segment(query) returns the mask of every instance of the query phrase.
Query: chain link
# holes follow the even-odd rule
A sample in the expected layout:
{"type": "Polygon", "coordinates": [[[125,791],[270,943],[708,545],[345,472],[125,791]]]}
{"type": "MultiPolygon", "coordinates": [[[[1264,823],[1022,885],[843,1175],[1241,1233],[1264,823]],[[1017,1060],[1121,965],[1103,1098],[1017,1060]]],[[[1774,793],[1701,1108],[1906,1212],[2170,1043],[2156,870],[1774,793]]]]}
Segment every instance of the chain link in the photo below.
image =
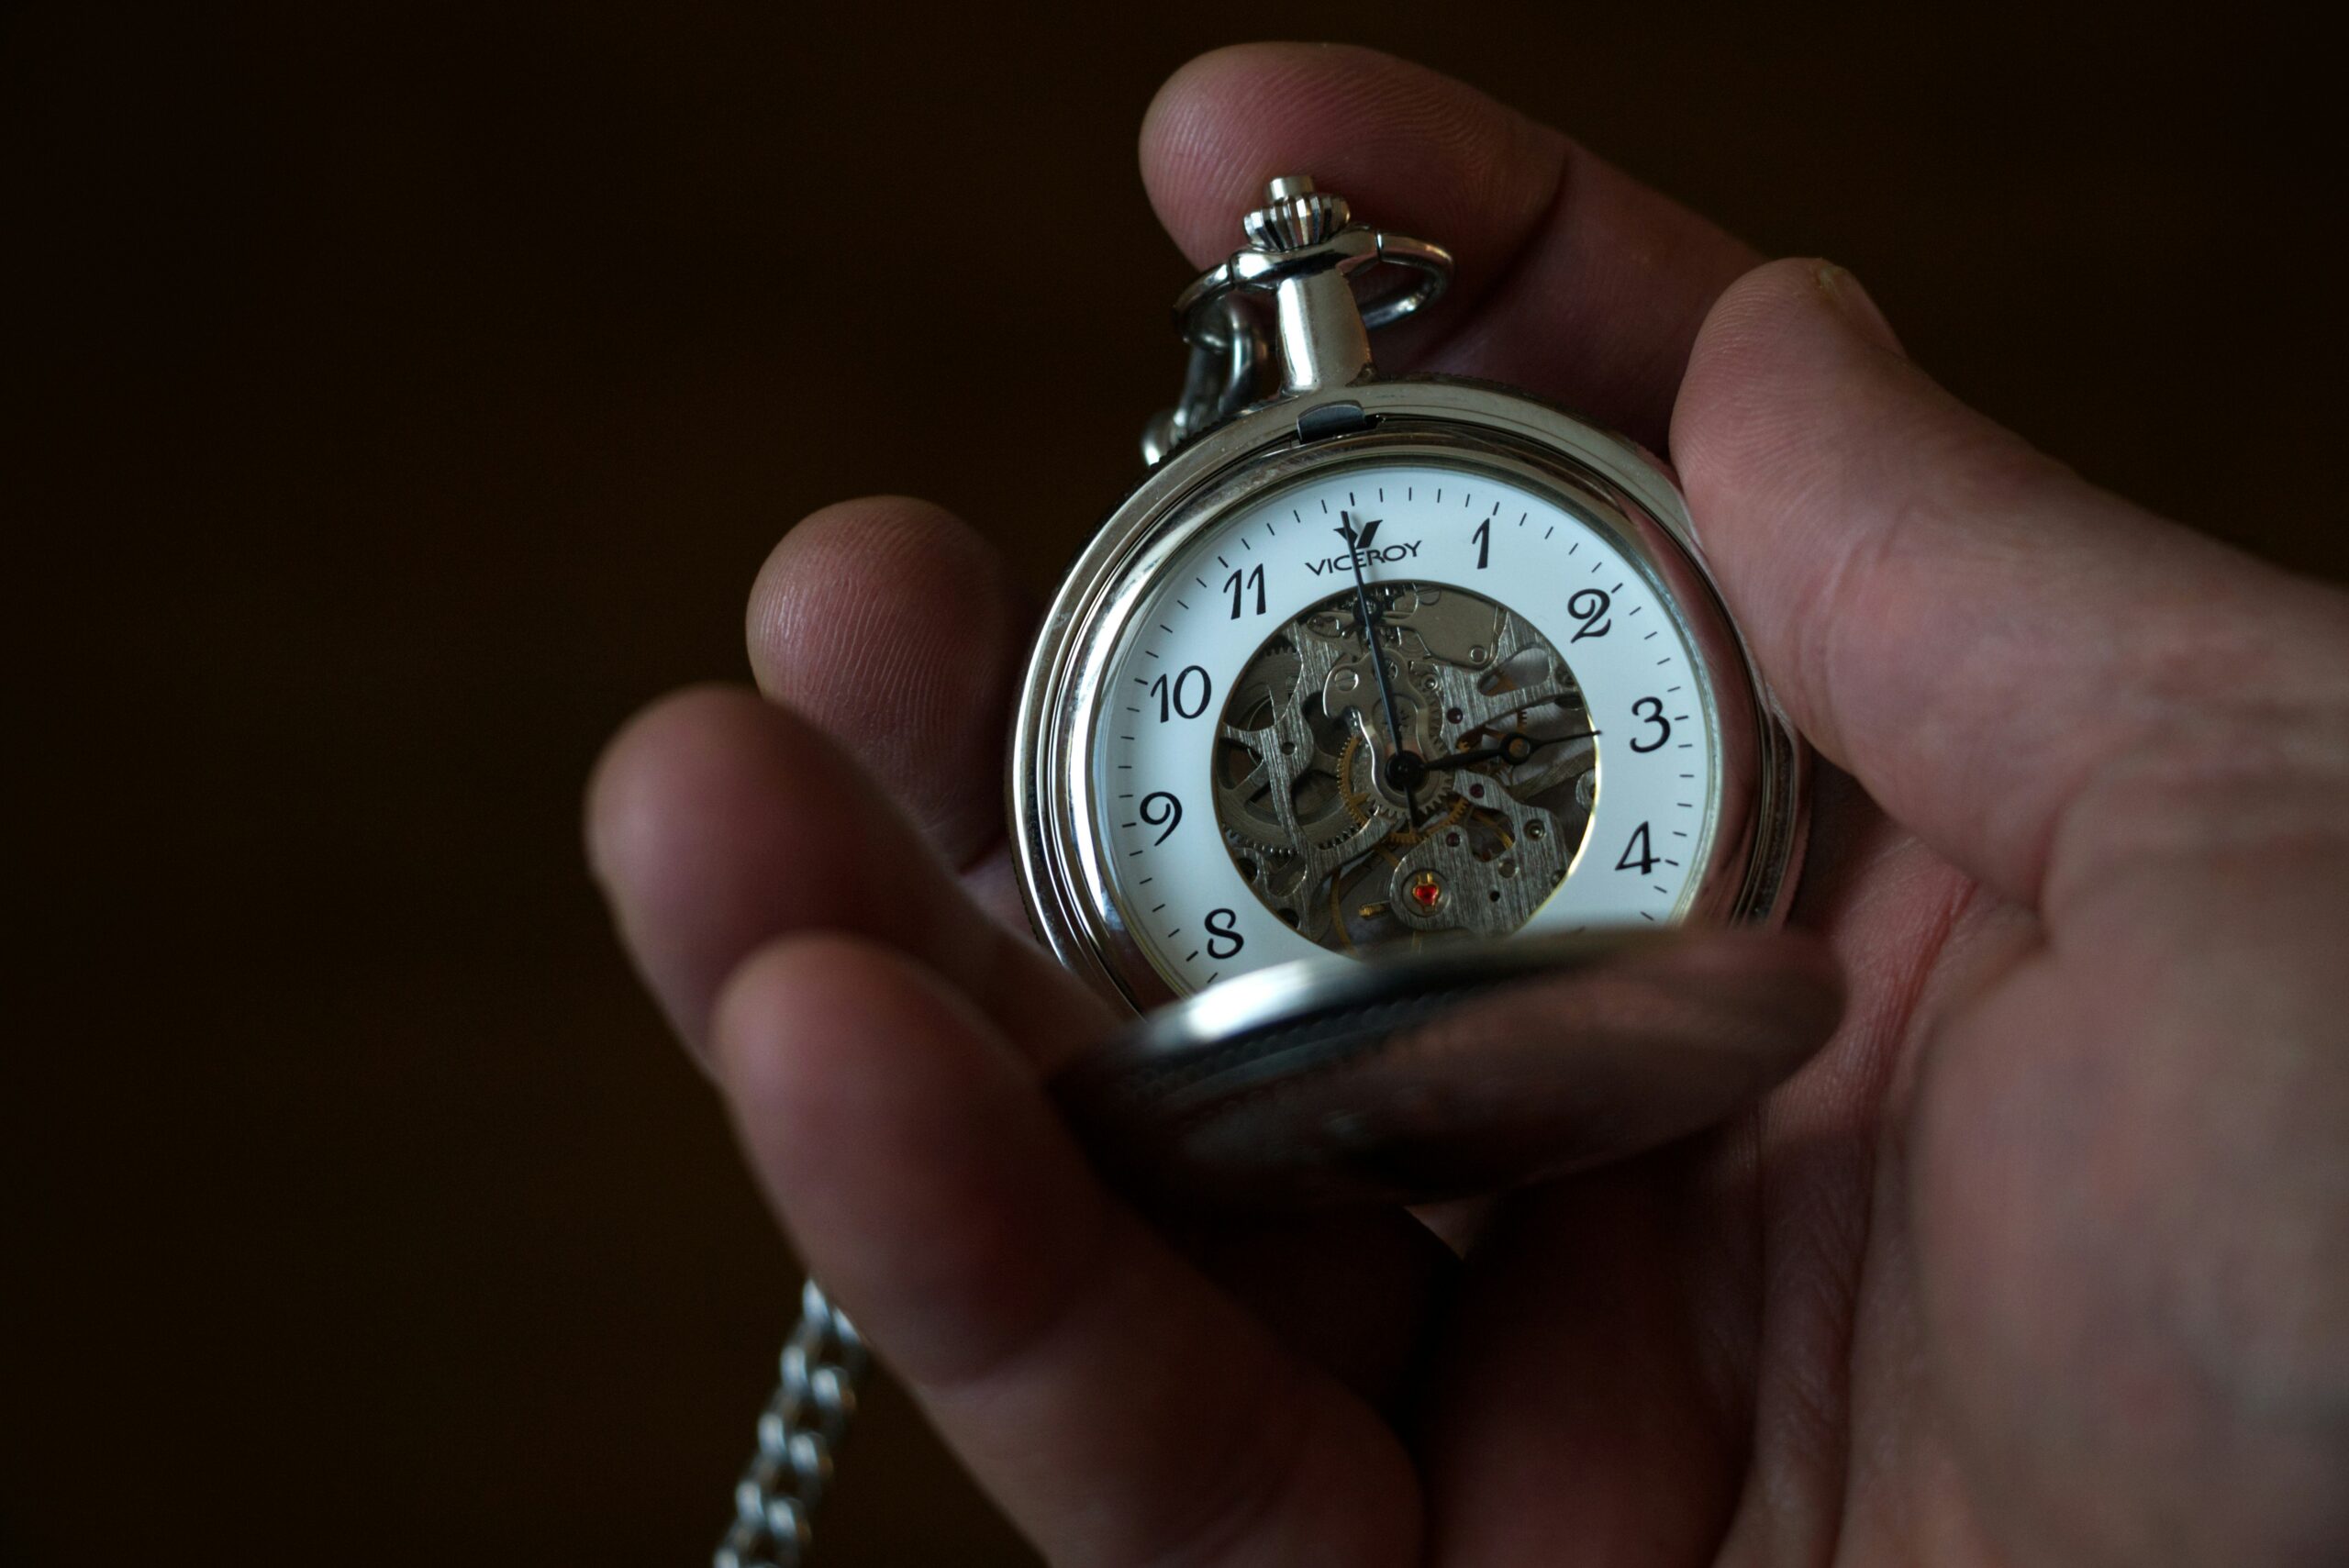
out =
{"type": "Polygon", "coordinates": [[[1266,378],[1274,358],[1264,326],[1251,318],[1238,300],[1227,295],[1207,300],[1186,316],[1185,329],[1190,349],[1184,385],[1175,406],[1154,416],[1144,428],[1141,442],[1144,462],[1154,464],[1199,432],[1234,415],[1252,401],[1271,390],[1266,378]]]}
{"type": "Polygon", "coordinates": [[[869,1351],[852,1325],[812,1279],[803,1285],[800,1312],[780,1358],[780,1384],[757,1424],[757,1450],[735,1488],[735,1518],[713,1556],[713,1568],[800,1568],[808,1548],[812,1516],[832,1477],[835,1455],[856,1412],[859,1387],[869,1364],[869,1351]]]}

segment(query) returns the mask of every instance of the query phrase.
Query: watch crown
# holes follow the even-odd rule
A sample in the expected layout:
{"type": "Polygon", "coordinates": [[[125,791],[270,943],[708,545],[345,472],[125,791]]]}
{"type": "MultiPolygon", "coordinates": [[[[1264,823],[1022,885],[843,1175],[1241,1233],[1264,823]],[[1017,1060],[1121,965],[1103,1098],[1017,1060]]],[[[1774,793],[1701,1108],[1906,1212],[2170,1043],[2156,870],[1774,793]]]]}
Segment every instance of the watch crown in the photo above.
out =
{"type": "Polygon", "coordinates": [[[1274,179],[1266,188],[1266,206],[1245,214],[1241,223],[1249,239],[1258,250],[1277,253],[1301,250],[1326,241],[1346,227],[1351,217],[1347,202],[1338,195],[1317,191],[1310,177],[1292,176],[1274,179]]]}

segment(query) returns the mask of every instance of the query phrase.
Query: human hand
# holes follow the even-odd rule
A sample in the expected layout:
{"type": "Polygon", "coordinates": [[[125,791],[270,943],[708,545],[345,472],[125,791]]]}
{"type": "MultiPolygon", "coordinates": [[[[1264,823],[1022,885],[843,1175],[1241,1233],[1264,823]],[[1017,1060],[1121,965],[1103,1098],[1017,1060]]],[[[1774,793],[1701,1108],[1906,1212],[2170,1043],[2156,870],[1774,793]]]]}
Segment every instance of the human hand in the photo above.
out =
{"type": "Polygon", "coordinates": [[[2349,1551],[2349,603],[2097,491],[1937,390],[1848,274],[1807,261],[1771,263],[1549,132],[1430,72],[1359,50],[1280,46],[1211,54],[1168,84],[1142,134],[1152,200],[1195,262],[1219,258],[1264,175],[1308,169],[1382,224],[1446,241],[1463,260],[1453,301],[1381,341],[1383,363],[1515,382],[1670,451],[1720,585],[1782,699],[1825,760],[1798,920],[1833,943],[1852,990],[1846,1027],[1809,1067],[1737,1124],[1648,1157],[1509,1196],[1459,1258],[1404,1214],[1355,1215],[1166,1241],[1098,1186],[1040,1091],[1041,1077],[1110,1026],[1106,1009],[1020,933],[1000,814],[1001,740],[1031,613],[976,536],[931,506],[886,498],[829,508],[784,538],[753,589],[748,633],[760,694],[696,690],[659,704],[613,742],[590,796],[591,853],[645,978],[722,1086],[757,1173],[802,1251],[983,1483],[1052,1560],[1069,1564],[1991,1563],[2336,1563],[2349,1551]]]}

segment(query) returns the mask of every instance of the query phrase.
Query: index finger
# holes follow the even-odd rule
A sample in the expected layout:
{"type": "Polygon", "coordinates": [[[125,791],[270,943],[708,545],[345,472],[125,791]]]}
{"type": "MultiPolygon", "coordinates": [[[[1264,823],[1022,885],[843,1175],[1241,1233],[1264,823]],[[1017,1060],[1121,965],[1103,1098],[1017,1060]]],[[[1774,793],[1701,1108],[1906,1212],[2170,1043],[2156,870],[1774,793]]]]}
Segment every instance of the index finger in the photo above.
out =
{"type": "Polygon", "coordinates": [[[1687,351],[1713,300],[1759,258],[1711,223],[1642,185],[1560,134],[1446,76],[1364,48],[1253,43],[1218,50],[1185,65],[1159,93],[1143,125],[1141,153],[1143,178],[1166,228],[1195,264],[1210,265],[1241,243],[1241,215],[1260,204],[1268,178],[1304,173],[1346,197],[1359,220],[1445,246],[1459,263],[1453,289],[1428,317],[1381,334],[1373,345],[1385,370],[1439,371],[1510,382],[1564,402],[1660,451],[1687,351]]]}

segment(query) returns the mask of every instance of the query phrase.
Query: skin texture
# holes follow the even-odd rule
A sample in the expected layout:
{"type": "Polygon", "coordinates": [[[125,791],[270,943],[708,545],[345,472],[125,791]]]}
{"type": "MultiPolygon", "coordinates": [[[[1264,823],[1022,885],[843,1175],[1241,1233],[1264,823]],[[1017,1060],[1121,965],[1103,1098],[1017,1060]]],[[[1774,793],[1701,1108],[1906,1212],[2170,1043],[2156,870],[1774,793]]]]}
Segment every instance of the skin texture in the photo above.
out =
{"type": "Polygon", "coordinates": [[[631,954],[733,1108],[749,1158],[793,1239],[985,1485],[1053,1562],[1070,1564],[2334,1564],[2349,1555],[2349,602],[2100,493],[1937,389],[1848,273],[1815,261],[1771,262],[1545,129],[1437,75],[1359,50],[1256,45],[1196,61],[1164,88],[1142,129],[1142,174],[1171,234],[1202,265],[1225,253],[1265,177],[1307,169],[1382,225],[1446,241],[1463,259],[1456,298],[1379,346],[1383,364],[1505,379],[1578,407],[1671,455],[1727,598],[1824,768],[1798,920],[1831,944],[1852,990],[1844,1029],[1800,1075],[1732,1126],[1652,1156],[1506,1199],[1458,1258],[1406,1215],[1370,1215],[1168,1240],[1101,1190],[1049,1111],[1038,1077],[1107,1027],[1105,1010],[1021,936],[997,809],[1000,740],[1031,612],[975,535],[924,503],[883,497],[829,508],[785,535],[752,590],[748,639],[758,690],[698,689],[657,704],[613,741],[590,790],[590,852],[631,954]],[[818,928],[781,890],[814,879],[839,891],[818,928]]]}

